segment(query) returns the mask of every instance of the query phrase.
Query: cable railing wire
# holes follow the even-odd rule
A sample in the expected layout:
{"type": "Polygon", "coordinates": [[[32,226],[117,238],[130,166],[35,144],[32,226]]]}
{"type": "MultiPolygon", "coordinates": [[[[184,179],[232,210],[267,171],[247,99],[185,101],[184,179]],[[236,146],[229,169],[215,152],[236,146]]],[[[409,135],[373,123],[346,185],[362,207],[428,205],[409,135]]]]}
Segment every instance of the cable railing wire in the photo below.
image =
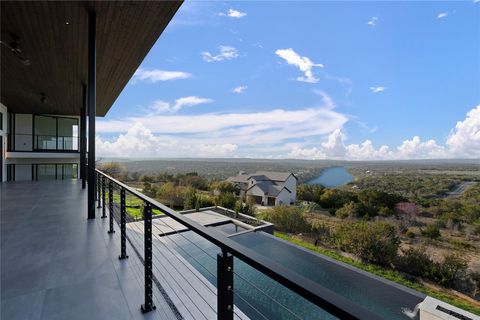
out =
{"type": "Polygon", "coordinates": [[[266,297],[268,298],[280,306],[294,317],[301,320],[302,318],[300,317],[291,310],[284,305],[283,304],[267,294],[267,293],[257,286],[250,281],[239,274],[237,272],[233,271],[234,275],[235,275],[240,279],[260,292],[266,297]]]}
{"type": "MultiPolygon", "coordinates": [[[[173,281],[177,288],[179,288],[188,299],[195,305],[194,301],[192,299],[188,293],[184,290],[182,285],[178,283],[178,281],[172,275],[168,270],[169,268],[164,265],[159,259],[156,255],[152,255],[153,259],[164,268],[164,270],[168,273],[169,277],[164,277],[163,274],[158,268],[156,263],[153,263],[152,265],[166,282],[167,282],[169,286],[177,297],[179,301],[182,301],[182,303],[187,311],[189,312],[191,316],[195,318],[194,316],[183,302],[183,300],[177,293],[172,285],[169,281],[170,278],[173,281]]],[[[138,233],[142,233],[144,231],[139,228],[138,226],[138,233]]],[[[205,318],[205,319],[209,319],[203,313],[199,310],[205,318]]],[[[140,241],[140,247],[144,246],[141,243],[141,239],[140,241]]],[[[182,279],[186,280],[185,278],[182,279]]]]}

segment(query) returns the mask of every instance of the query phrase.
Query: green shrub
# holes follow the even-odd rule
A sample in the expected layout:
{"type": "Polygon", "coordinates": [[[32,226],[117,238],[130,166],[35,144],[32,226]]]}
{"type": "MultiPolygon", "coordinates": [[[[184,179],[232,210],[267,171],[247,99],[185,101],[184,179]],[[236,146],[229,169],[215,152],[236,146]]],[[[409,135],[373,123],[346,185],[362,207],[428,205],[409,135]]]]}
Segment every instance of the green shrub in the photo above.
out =
{"type": "Polygon", "coordinates": [[[305,217],[302,209],[296,207],[286,206],[275,206],[277,207],[263,211],[260,215],[260,219],[268,221],[274,224],[276,229],[280,231],[292,233],[297,233],[308,232],[312,229],[305,217]]]}
{"type": "Polygon", "coordinates": [[[432,239],[436,239],[440,237],[441,236],[440,231],[438,225],[434,224],[427,224],[425,228],[421,230],[422,235],[432,239]]]}
{"type": "Polygon", "coordinates": [[[413,231],[409,230],[408,229],[405,233],[405,236],[409,238],[415,238],[415,233],[413,231]]]}
{"type": "Polygon", "coordinates": [[[396,234],[394,225],[383,222],[378,222],[368,223],[364,221],[362,222],[342,224],[337,230],[335,234],[335,241],[337,246],[343,250],[354,254],[367,261],[374,262],[381,265],[388,265],[392,263],[397,255],[400,241],[396,234]]]}
{"type": "Polygon", "coordinates": [[[407,273],[427,279],[443,286],[451,287],[455,282],[458,279],[463,275],[467,267],[467,263],[465,259],[455,254],[450,254],[445,256],[442,262],[435,262],[428,256],[424,248],[415,249],[414,247],[403,251],[403,255],[397,258],[396,265],[398,269],[407,273]]]}
{"type": "Polygon", "coordinates": [[[354,217],[358,215],[359,215],[359,209],[357,204],[352,201],[348,203],[347,203],[341,207],[342,208],[336,210],[335,214],[337,217],[342,219],[350,217],[354,217]]]}

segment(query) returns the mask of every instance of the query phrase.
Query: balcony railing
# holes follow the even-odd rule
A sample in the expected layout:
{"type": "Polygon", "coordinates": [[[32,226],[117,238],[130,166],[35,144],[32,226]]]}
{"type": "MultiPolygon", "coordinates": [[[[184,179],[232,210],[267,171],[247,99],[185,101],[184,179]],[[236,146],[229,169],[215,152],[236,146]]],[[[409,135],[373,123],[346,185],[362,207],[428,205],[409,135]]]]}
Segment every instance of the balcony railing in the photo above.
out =
{"type": "Polygon", "coordinates": [[[27,151],[42,152],[56,151],[67,152],[79,152],[80,138],[75,136],[40,135],[32,134],[17,134],[9,134],[8,151],[17,152],[27,151]]]}
{"type": "MultiPolygon", "coordinates": [[[[172,286],[179,286],[176,296],[177,301],[188,300],[193,304],[204,303],[218,319],[245,318],[244,309],[256,314],[253,318],[268,319],[254,302],[258,297],[245,297],[245,290],[241,290],[238,281],[243,281],[242,286],[248,285],[255,289],[267,303],[274,304],[289,318],[301,319],[296,310],[271,296],[262,286],[262,282],[254,283],[239,271],[240,267],[252,268],[284,288],[292,295],[310,305],[339,319],[380,319],[382,318],[332,291],[318,284],[234,241],[218,231],[204,226],[192,220],[96,169],[96,175],[98,207],[102,207],[102,218],[108,218],[109,233],[113,234],[119,227],[120,231],[120,259],[128,258],[127,253],[136,254],[142,263],[142,275],[143,303],[141,307],[144,312],[154,311],[155,307],[155,299],[163,284],[168,283],[172,286]],[[209,287],[211,292],[203,293],[193,285],[191,292],[197,291],[195,298],[189,297],[189,290],[181,287],[189,282],[188,278],[181,270],[190,270],[196,278],[191,266],[181,266],[186,260],[178,257],[179,253],[188,255],[197,267],[205,268],[216,284],[216,289],[209,287]],[[193,232],[197,238],[214,245],[215,252],[207,251],[198,241],[186,236],[184,232],[176,232],[175,224],[179,224],[193,232]],[[199,253],[203,254],[205,258],[215,260],[215,271],[205,266],[199,253]],[[142,210],[141,221],[134,222],[128,217],[136,210],[142,210]],[[142,207],[131,208],[132,199],[142,203],[142,207]],[[172,234],[171,229],[177,238],[165,240],[167,234],[172,234]],[[209,301],[204,301],[213,296],[216,301],[216,307],[209,301]],[[187,251],[186,247],[194,248],[198,254],[187,251]],[[238,259],[238,267],[234,267],[234,258],[238,259]],[[160,252],[168,253],[168,260],[160,252]],[[172,263],[178,265],[172,269],[172,263]],[[159,286],[156,291],[154,286],[159,286]]],[[[188,312],[188,303],[183,305],[188,312]]],[[[213,317],[204,315],[208,320],[213,317]]]]}

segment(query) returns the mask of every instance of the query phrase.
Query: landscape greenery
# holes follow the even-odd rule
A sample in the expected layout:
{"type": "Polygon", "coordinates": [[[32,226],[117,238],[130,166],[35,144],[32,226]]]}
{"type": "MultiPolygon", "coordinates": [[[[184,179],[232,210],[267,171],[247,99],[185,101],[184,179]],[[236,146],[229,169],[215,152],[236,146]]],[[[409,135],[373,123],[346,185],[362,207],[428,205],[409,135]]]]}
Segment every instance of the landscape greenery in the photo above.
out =
{"type": "MultiPolygon", "coordinates": [[[[327,189],[319,185],[299,184],[297,188],[297,206],[280,206],[265,210],[257,210],[250,199],[237,199],[234,186],[224,180],[226,175],[204,176],[194,171],[189,172],[147,171],[129,171],[121,163],[101,163],[101,170],[137,188],[147,195],[177,210],[214,206],[221,206],[261,218],[275,224],[276,235],[292,242],[421,291],[480,315],[480,176],[480,166],[469,163],[446,163],[437,164],[413,163],[349,164],[348,169],[356,177],[352,183],[333,189],[327,189]]],[[[308,177],[323,170],[324,162],[316,166],[310,165],[307,170],[303,170],[303,177],[308,177]]],[[[133,203],[130,215],[138,217],[137,204],[133,203]]],[[[234,168],[242,169],[240,164],[234,168]]],[[[291,169],[295,174],[296,166],[291,169]]]]}

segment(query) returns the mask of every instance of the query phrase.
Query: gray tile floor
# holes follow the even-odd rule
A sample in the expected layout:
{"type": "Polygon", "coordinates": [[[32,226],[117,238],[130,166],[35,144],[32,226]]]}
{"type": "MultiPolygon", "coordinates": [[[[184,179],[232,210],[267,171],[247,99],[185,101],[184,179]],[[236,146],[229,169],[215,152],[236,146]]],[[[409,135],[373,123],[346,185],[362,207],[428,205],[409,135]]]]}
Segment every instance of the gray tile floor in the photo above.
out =
{"type": "Polygon", "coordinates": [[[140,312],[143,290],[142,266],[132,253],[129,259],[119,260],[119,234],[110,235],[106,233],[108,221],[100,218],[100,210],[94,220],[86,220],[86,189],[82,189],[79,180],[68,181],[14,182],[0,184],[1,268],[1,319],[46,319],[89,319],[176,319],[165,301],[157,298],[157,310],[146,315],[140,312]]]}

